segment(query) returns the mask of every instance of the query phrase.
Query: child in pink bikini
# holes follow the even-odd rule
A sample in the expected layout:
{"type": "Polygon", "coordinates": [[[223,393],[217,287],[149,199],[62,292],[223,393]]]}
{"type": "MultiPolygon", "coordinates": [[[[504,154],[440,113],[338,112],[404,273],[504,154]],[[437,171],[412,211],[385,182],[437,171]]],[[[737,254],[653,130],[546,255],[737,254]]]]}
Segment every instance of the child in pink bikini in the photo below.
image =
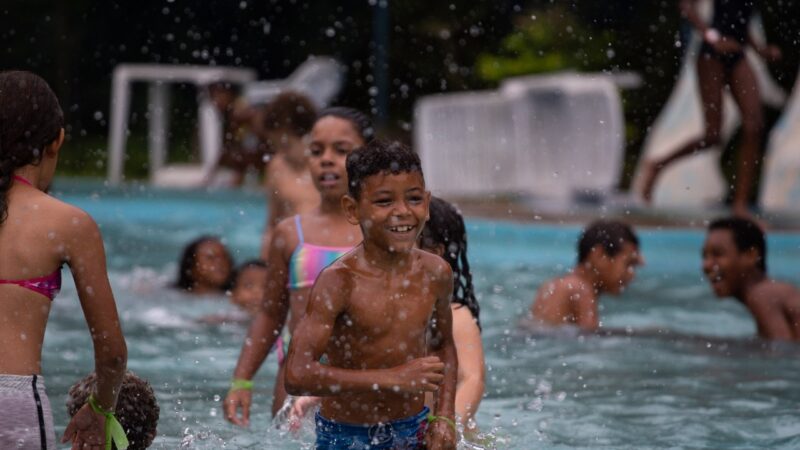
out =
{"type": "MultiPolygon", "coordinates": [[[[56,448],[51,409],[41,374],[41,351],[51,305],[61,286],[60,268],[66,263],[70,268],[94,345],[97,385],[86,405],[79,409],[67,426],[62,442],[71,442],[74,448],[99,448],[107,443],[106,421],[117,422],[113,415],[121,382],[126,369],[127,351],[107,274],[102,237],[96,224],[87,213],[45,194],[53,178],[61,146],[64,142],[63,113],[56,97],[45,81],[32,73],[15,71],[0,73],[0,321],[0,448],[56,448]]],[[[116,441],[119,448],[125,441],[116,441]]]]}
{"type": "MultiPolygon", "coordinates": [[[[318,274],[329,264],[351,249],[362,240],[360,228],[348,222],[341,205],[341,200],[348,190],[345,162],[348,154],[364,145],[371,139],[372,131],[368,118],[358,111],[342,107],[325,109],[321,112],[310,133],[308,164],[314,184],[321,196],[321,204],[311,212],[287,218],[278,224],[271,239],[267,267],[268,288],[263,308],[252,322],[235,370],[233,383],[224,403],[226,418],[233,423],[242,426],[248,425],[251,400],[252,379],[264,361],[288,319],[288,328],[291,333],[306,310],[309,292],[318,274]]],[[[274,415],[281,407],[287,395],[284,386],[284,368],[281,364],[275,384],[272,411],[274,415]]]]}

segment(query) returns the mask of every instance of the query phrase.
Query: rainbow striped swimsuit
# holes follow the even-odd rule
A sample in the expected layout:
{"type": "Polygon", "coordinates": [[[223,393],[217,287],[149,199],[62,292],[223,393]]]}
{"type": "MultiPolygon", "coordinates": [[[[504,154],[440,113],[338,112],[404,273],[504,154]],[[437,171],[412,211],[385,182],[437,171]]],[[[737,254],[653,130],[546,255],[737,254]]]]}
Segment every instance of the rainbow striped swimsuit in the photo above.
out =
{"type": "Polygon", "coordinates": [[[289,276],[288,289],[298,289],[311,287],[322,270],[339,258],[352,249],[352,247],[333,247],[321,246],[305,243],[301,225],[300,216],[296,214],[295,222],[299,240],[299,244],[295,249],[289,261],[289,276]]]}

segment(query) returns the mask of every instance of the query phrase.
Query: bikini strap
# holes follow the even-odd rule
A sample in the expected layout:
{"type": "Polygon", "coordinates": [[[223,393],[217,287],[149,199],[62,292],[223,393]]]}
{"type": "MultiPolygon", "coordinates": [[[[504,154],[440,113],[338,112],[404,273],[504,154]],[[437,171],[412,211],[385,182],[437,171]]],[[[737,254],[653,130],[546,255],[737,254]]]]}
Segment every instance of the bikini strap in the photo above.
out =
{"type": "Polygon", "coordinates": [[[25,178],[19,175],[14,174],[12,177],[15,180],[21,182],[30,186],[33,186],[31,182],[25,178]]]}
{"type": "Polygon", "coordinates": [[[299,215],[295,215],[295,219],[296,229],[300,245],[304,244],[304,238],[301,224],[300,215],[298,214],[299,215]]]}

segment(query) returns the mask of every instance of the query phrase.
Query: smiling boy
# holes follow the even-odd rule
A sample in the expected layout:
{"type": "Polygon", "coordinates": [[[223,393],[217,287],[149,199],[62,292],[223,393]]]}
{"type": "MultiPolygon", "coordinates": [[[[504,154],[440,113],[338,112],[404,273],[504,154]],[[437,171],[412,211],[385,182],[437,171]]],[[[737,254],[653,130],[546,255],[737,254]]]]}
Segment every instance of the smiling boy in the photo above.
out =
{"type": "Polygon", "coordinates": [[[644,263],[639,251],[639,241],[632,228],[625,223],[614,221],[596,221],[588,226],[583,232],[578,243],[578,262],[569,274],[542,284],[538,291],[529,316],[533,323],[555,326],[569,324],[576,325],[583,330],[594,331],[600,327],[598,308],[600,294],[619,295],[634,277],[636,267],[644,263]]]}
{"type": "Polygon", "coordinates": [[[702,269],[717,297],[734,297],[746,307],[756,322],[759,337],[766,339],[800,341],[800,294],[794,286],[773,280],[767,276],[766,256],[766,245],[764,233],[756,223],[744,218],[733,217],[715,220],[709,226],[702,253],[703,260],[702,269]]]}
{"type": "Polygon", "coordinates": [[[376,141],[348,156],[346,164],[350,193],[341,200],[349,221],[362,227],[363,243],[322,271],[313,288],[306,313],[299,323],[290,347],[287,364],[286,389],[292,395],[314,395],[323,397],[321,409],[316,418],[317,449],[455,449],[454,406],[457,364],[453,341],[450,302],[453,286],[452,272],[447,262],[431,253],[416,249],[416,242],[428,217],[430,193],[426,191],[419,158],[402,144],[376,141]],[[424,404],[425,392],[436,392],[435,416],[430,415],[424,404]],[[430,344],[435,354],[426,355],[430,344]],[[328,363],[319,362],[324,354],[328,363]]]}

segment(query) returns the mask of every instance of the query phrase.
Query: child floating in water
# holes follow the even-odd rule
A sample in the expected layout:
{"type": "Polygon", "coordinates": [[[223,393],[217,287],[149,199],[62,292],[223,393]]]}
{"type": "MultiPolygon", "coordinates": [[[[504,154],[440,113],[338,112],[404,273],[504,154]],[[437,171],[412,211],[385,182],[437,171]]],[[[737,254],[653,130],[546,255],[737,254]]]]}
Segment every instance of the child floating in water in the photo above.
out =
{"type": "Polygon", "coordinates": [[[349,193],[342,201],[349,221],[360,226],[365,239],[361,244],[321,272],[309,296],[308,306],[295,331],[287,359],[286,389],[292,395],[315,395],[323,397],[321,409],[316,418],[317,449],[358,448],[455,449],[454,408],[457,362],[452,333],[451,303],[453,288],[452,270],[445,260],[416,248],[417,240],[428,217],[430,193],[426,191],[419,158],[400,143],[374,142],[347,157],[349,193]],[[430,415],[424,404],[425,392],[436,392],[436,415],[430,415]],[[327,364],[319,363],[323,355],[327,355],[327,364]]]}
{"type": "Polygon", "coordinates": [[[200,323],[215,325],[227,323],[249,324],[262,308],[267,287],[267,266],[262,260],[250,260],[239,266],[232,277],[234,281],[230,293],[230,302],[237,307],[236,311],[208,316],[198,319],[200,323]]]}
{"type": "Polygon", "coordinates": [[[181,257],[178,276],[175,286],[185,292],[197,295],[212,294],[216,293],[221,294],[230,288],[233,268],[233,260],[225,246],[218,238],[211,236],[203,236],[189,243],[184,250],[181,257]]]}
{"type": "Polygon", "coordinates": [[[800,293],[794,286],[773,280],[767,276],[766,256],[766,245],[764,233],[756,223],[748,219],[740,218],[724,218],[713,221],[708,228],[708,232],[703,248],[703,271],[717,297],[734,297],[746,307],[756,322],[759,337],[766,339],[800,341],[800,293]]]}
{"type": "Polygon", "coordinates": [[[317,118],[317,113],[313,104],[308,98],[297,92],[286,92],[279,95],[265,107],[263,123],[264,139],[274,154],[266,168],[265,180],[269,209],[266,228],[262,242],[261,259],[267,260],[271,236],[275,226],[286,217],[309,212],[320,204],[320,195],[314,185],[308,165],[308,144],[306,140],[317,118]]]}
{"type": "MultiPolygon", "coordinates": [[[[154,391],[147,381],[128,371],[123,378],[115,411],[119,422],[127,435],[129,443],[128,450],[143,450],[149,447],[156,436],[160,411],[154,391]]],[[[69,417],[75,416],[79,409],[83,407],[90,395],[95,391],[97,383],[97,377],[93,372],[70,387],[66,405],[69,417]]]]}
{"type": "Polygon", "coordinates": [[[430,206],[430,217],[426,224],[420,237],[420,248],[443,257],[450,265],[454,275],[455,286],[451,306],[453,318],[453,334],[458,360],[458,374],[455,401],[456,416],[467,431],[476,428],[473,418],[481,401],[485,388],[485,365],[479,317],[480,309],[474,291],[469,263],[467,256],[467,240],[466,229],[462,216],[454,206],[439,198],[432,196],[430,206]]]}
{"type": "Polygon", "coordinates": [[[0,449],[56,448],[52,414],[41,373],[42,348],[51,307],[61,287],[61,266],[68,264],[73,277],[83,313],[91,333],[97,382],[88,403],[79,409],[67,426],[62,442],[72,442],[72,448],[100,448],[106,441],[105,424],[112,416],[102,411],[114,411],[127,360],[127,351],[107,273],[102,236],[96,223],[86,212],[46,194],[53,178],[64,137],[64,120],[62,110],[55,95],[44,80],[29,72],[13,71],[0,73],[0,324],[0,449]]]}
{"type": "Polygon", "coordinates": [[[621,222],[613,221],[598,221],[589,225],[582,234],[578,243],[578,262],[570,274],[543,284],[538,291],[530,312],[534,323],[556,326],[567,324],[573,324],[584,330],[594,331],[600,327],[598,312],[599,296],[606,293],[616,295],[621,293],[634,277],[636,267],[644,263],[639,251],[639,241],[631,227],[621,222]]]}

